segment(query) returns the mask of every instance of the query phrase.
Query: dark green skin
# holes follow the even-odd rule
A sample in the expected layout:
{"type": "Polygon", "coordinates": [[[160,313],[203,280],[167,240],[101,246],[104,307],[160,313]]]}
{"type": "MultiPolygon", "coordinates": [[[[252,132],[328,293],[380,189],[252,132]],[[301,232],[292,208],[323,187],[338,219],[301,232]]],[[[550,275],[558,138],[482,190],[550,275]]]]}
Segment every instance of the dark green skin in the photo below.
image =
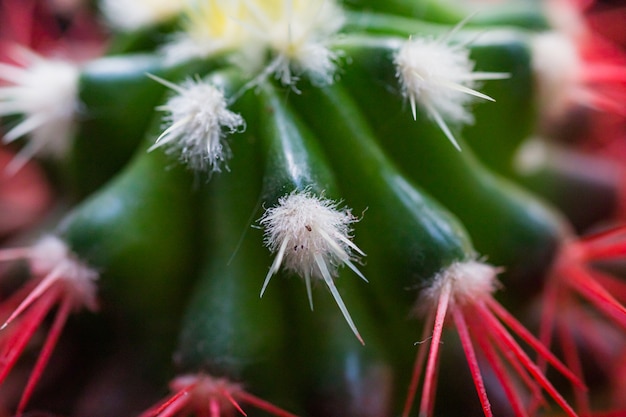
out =
{"type": "MultiPolygon", "coordinates": [[[[407,387],[409,382],[415,353],[414,343],[420,338],[420,325],[413,320],[417,298],[421,289],[430,285],[435,275],[455,262],[464,261],[474,257],[475,253],[468,234],[457,218],[425,192],[410,181],[393,165],[377,142],[370,127],[353,100],[339,84],[324,88],[302,88],[302,95],[292,96],[294,105],[306,119],[331,160],[346,203],[357,213],[363,210],[363,219],[355,225],[354,241],[367,255],[362,271],[370,282],[363,288],[368,305],[375,306],[376,314],[374,318],[376,328],[385,329],[385,345],[393,361],[397,387],[407,387]]],[[[395,404],[395,411],[399,412],[403,404],[395,404]]]]}
{"type": "MultiPolygon", "coordinates": [[[[376,316],[380,315],[369,295],[360,288],[364,283],[347,268],[343,268],[336,283],[365,343],[361,344],[347,326],[330,294],[320,288],[314,291],[314,311],[310,310],[303,293],[301,283],[291,282],[285,283],[291,295],[289,299],[294,318],[292,330],[295,334],[293,366],[300,368],[299,393],[306,415],[312,417],[360,417],[373,416],[382,417],[394,415],[394,401],[402,395],[391,358],[398,354],[389,349],[390,326],[380,326],[376,316]]],[[[319,282],[318,288],[325,285],[319,282]]]]}
{"type": "Polygon", "coordinates": [[[126,54],[147,51],[153,51],[162,45],[175,31],[179,26],[179,18],[175,17],[163,22],[151,25],[128,32],[121,32],[115,33],[110,42],[107,51],[107,55],[113,55],[126,54]]]}
{"type": "MultiPolygon", "coordinates": [[[[261,285],[272,261],[268,251],[263,245],[262,231],[251,226],[260,217],[261,167],[261,155],[256,132],[249,128],[244,134],[237,134],[230,138],[233,156],[229,164],[230,170],[214,175],[203,189],[203,217],[202,229],[204,253],[202,271],[188,304],[178,340],[175,362],[180,373],[203,371],[215,377],[223,377],[242,384],[247,391],[290,411],[297,411],[295,386],[292,379],[299,370],[286,366],[287,358],[292,355],[293,346],[286,333],[286,320],[289,315],[282,301],[280,288],[274,288],[260,298],[261,285]]],[[[251,105],[237,103],[236,108],[251,109],[251,105]]],[[[244,404],[244,409],[253,415],[257,412],[244,404]]]]}
{"type": "MultiPolygon", "coordinates": [[[[293,366],[301,370],[298,393],[305,408],[306,415],[324,417],[383,416],[390,415],[393,379],[393,370],[381,344],[371,306],[366,306],[367,300],[359,287],[368,285],[345,266],[336,282],[343,299],[365,342],[364,347],[350,330],[331,295],[323,282],[318,282],[315,293],[315,311],[311,312],[305,296],[304,286],[300,279],[285,280],[282,276],[275,276],[268,292],[277,291],[276,286],[282,286],[293,315],[290,322],[290,333],[296,336],[291,340],[294,345],[293,366]]],[[[337,196],[337,188],[328,163],[313,135],[290,107],[286,96],[281,95],[270,84],[260,87],[259,100],[261,105],[259,131],[265,155],[264,198],[265,205],[269,207],[277,198],[293,191],[307,189],[316,194],[324,193],[325,198],[337,196]]]]}
{"type": "MultiPolygon", "coordinates": [[[[462,133],[468,144],[474,149],[481,160],[491,168],[507,176],[513,176],[513,159],[519,147],[537,128],[536,89],[531,60],[530,41],[531,34],[526,31],[509,28],[478,29],[467,27],[458,31],[450,40],[457,43],[469,43],[470,57],[475,63],[475,71],[510,74],[508,78],[480,82],[480,91],[495,99],[496,104],[479,99],[472,109],[476,123],[462,127],[462,133]]],[[[370,35],[350,35],[336,43],[335,48],[356,59],[363,61],[377,81],[368,82],[385,83],[390,90],[400,91],[399,83],[395,79],[395,69],[393,65],[393,44],[407,39],[411,36],[429,37],[436,39],[446,35],[452,30],[451,26],[430,24],[412,19],[368,14],[356,16],[353,21],[355,29],[359,26],[365,27],[370,35]],[[362,47],[364,43],[369,43],[380,52],[370,54],[362,47]]],[[[350,61],[345,64],[345,75],[350,77],[350,61]]]]}
{"type": "Polygon", "coordinates": [[[87,65],[81,73],[79,97],[80,105],[79,126],[70,157],[71,176],[74,180],[75,192],[80,196],[84,196],[97,189],[105,183],[129,161],[142,139],[154,112],[154,108],[160,101],[166,88],[148,77],[146,73],[161,73],[158,57],[150,55],[136,55],[128,57],[108,57],[97,60],[87,65]]]}
{"type": "Polygon", "coordinates": [[[474,254],[470,240],[464,228],[456,218],[427,194],[408,181],[392,164],[377,144],[370,128],[352,100],[339,84],[323,88],[305,88],[300,95],[292,96],[294,105],[315,133],[332,163],[346,202],[357,212],[367,210],[362,220],[355,227],[356,242],[368,255],[368,268],[373,258],[383,263],[387,272],[384,285],[401,289],[428,284],[434,275],[455,261],[465,260],[474,254]]]}
{"type": "MultiPolygon", "coordinates": [[[[268,251],[263,247],[261,231],[251,227],[258,209],[259,176],[249,175],[255,172],[255,167],[247,167],[234,161],[230,171],[215,175],[204,191],[205,196],[204,213],[205,243],[204,266],[188,307],[183,324],[176,356],[178,368],[183,372],[194,372],[203,370],[214,376],[221,376],[248,381],[251,374],[266,372],[279,364],[279,359],[284,355],[285,339],[283,322],[285,315],[278,297],[279,293],[270,291],[261,299],[259,295],[262,283],[271,261],[268,251]]],[[[246,152],[238,152],[237,157],[252,165],[252,159],[247,157],[246,152]]],[[[234,138],[240,141],[242,146],[252,146],[243,138],[234,138]]]]}
{"type": "Polygon", "coordinates": [[[343,0],[345,7],[360,12],[372,12],[393,15],[443,24],[454,25],[474,14],[467,24],[478,26],[499,26],[508,25],[535,30],[542,30],[548,28],[548,23],[539,5],[533,2],[521,2],[517,4],[493,4],[488,7],[469,7],[461,0],[452,1],[430,0],[343,0]]]}
{"type": "Polygon", "coordinates": [[[487,81],[481,83],[479,91],[493,98],[495,103],[480,100],[472,109],[475,119],[475,123],[462,128],[462,135],[481,161],[497,172],[510,177],[513,173],[513,160],[521,144],[537,130],[537,97],[535,81],[532,68],[532,58],[529,44],[530,36],[527,32],[502,30],[503,31],[490,31],[477,39],[471,46],[471,57],[476,64],[475,71],[504,72],[510,75],[508,79],[487,81]]]}
{"type": "MultiPolygon", "coordinates": [[[[504,281],[508,292],[517,299],[527,297],[540,289],[547,271],[568,231],[564,221],[552,209],[536,198],[508,181],[487,170],[477,159],[458,134],[462,152],[457,151],[433,121],[418,111],[418,120],[414,121],[410,110],[398,90],[388,45],[383,43],[352,51],[353,62],[341,82],[352,94],[364,115],[371,121],[378,139],[406,174],[433,195],[460,218],[473,237],[476,249],[492,264],[505,267],[504,281]]],[[[499,103],[489,103],[496,108],[499,103]]]]}
{"type": "Polygon", "coordinates": [[[279,198],[297,190],[302,191],[306,189],[317,195],[323,194],[331,198],[337,198],[336,184],[328,162],[311,132],[303,123],[298,115],[290,109],[287,103],[289,93],[281,95],[271,84],[267,83],[259,88],[258,96],[259,110],[259,117],[258,130],[265,156],[264,160],[265,166],[263,189],[263,199],[265,207],[270,207],[276,204],[279,198]]]}
{"type": "Polygon", "coordinates": [[[141,143],[153,117],[156,107],[164,101],[166,87],[146,75],[150,73],[174,83],[187,76],[203,75],[210,69],[222,65],[219,59],[210,62],[192,61],[166,67],[159,55],[135,54],[123,56],[109,56],[91,62],[82,69],[79,84],[79,98],[78,131],[74,140],[69,159],[69,178],[74,193],[79,198],[85,197],[103,185],[128,163],[141,143]]]}
{"type": "Polygon", "coordinates": [[[341,30],[350,36],[359,35],[381,35],[405,37],[412,35],[424,34],[430,36],[439,36],[444,34],[450,30],[452,26],[395,14],[390,14],[366,11],[352,11],[348,10],[346,13],[346,21],[341,30]]]}
{"type": "MultiPolygon", "coordinates": [[[[151,372],[165,372],[168,368],[183,304],[198,262],[197,228],[198,224],[197,203],[198,195],[194,187],[192,174],[160,150],[146,153],[147,144],[140,148],[131,163],[108,184],[72,210],[59,226],[57,232],[80,258],[100,272],[99,288],[105,312],[117,320],[123,337],[134,341],[146,349],[145,360],[151,372]],[[154,363],[163,363],[161,368],[154,363]]],[[[155,118],[153,134],[159,130],[160,120],[155,118]]],[[[156,136],[149,135],[151,142],[156,136]]]]}

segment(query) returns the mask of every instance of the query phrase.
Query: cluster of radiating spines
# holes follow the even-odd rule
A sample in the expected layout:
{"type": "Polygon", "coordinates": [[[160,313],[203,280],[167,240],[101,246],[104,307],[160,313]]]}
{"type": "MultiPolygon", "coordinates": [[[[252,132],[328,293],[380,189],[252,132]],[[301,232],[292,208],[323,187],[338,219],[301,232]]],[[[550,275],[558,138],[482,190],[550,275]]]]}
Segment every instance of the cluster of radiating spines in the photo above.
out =
{"type": "Polygon", "coordinates": [[[534,59],[535,71],[545,76],[544,82],[539,82],[540,104],[538,109],[544,136],[554,136],[576,146],[576,150],[599,157],[602,163],[610,167],[616,172],[615,189],[619,199],[619,205],[615,211],[615,220],[623,222],[626,211],[626,187],[624,161],[626,157],[626,105],[626,73],[623,69],[626,64],[626,55],[620,38],[623,31],[623,8],[605,7],[601,2],[564,0],[553,0],[547,3],[549,17],[555,30],[547,33],[536,43],[533,53],[538,56],[534,59]],[[573,113],[577,116],[576,132],[559,128],[571,122],[573,113]],[[558,52],[550,55],[549,48],[558,48],[558,52]],[[557,82],[553,88],[549,82],[557,82]]]}
{"type": "MultiPolygon", "coordinates": [[[[333,1],[316,2],[308,0],[276,0],[266,2],[237,1],[227,2],[213,1],[192,5],[186,15],[184,31],[177,34],[175,40],[164,47],[165,55],[176,61],[186,59],[192,56],[209,56],[237,50],[230,58],[251,74],[260,73],[250,84],[255,85],[272,74],[285,85],[294,86],[302,73],[317,84],[333,83],[339,53],[328,46],[342,27],[344,20],[340,7],[333,1]],[[266,50],[272,53],[271,61],[266,62],[266,50]]],[[[458,27],[442,37],[411,37],[396,54],[395,61],[403,93],[409,101],[415,118],[418,105],[435,121],[455,147],[459,147],[449,126],[471,123],[473,119],[468,107],[474,98],[494,100],[476,89],[480,81],[507,78],[509,74],[473,71],[475,63],[470,59],[468,45],[451,41],[456,32],[466,22],[461,22],[458,27]]]]}
{"type": "Polygon", "coordinates": [[[535,36],[532,48],[534,70],[537,74],[539,99],[539,114],[545,123],[555,122],[566,115],[567,111],[575,105],[626,115],[626,107],[623,102],[626,97],[626,76],[623,69],[626,62],[626,55],[617,47],[593,31],[586,22],[580,2],[568,0],[551,0],[546,3],[548,16],[554,29],[535,36]]]}
{"type": "Polygon", "coordinates": [[[419,387],[422,380],[419,416],[432,416],[434,412],[434,402],[441,343],[444,326],[448,324],[456,328],[485,417],[493,416],[485,382],[481,368],[487,363],[501,386],[516,416],[528,416],[530,406],[526,400],[529,393],[540,395],[543,390],[570,416],[578,415],[547,378],[544,372],[518,343],[519,338],[540,356],[541,360],[551,365],[578,387],[584,388],[582,381],[563,364],[511,314],[492,296],[500,286],[496,278],[501,269],[476,260],[454,263],[435,276],[429,286],[421,290],[415,310],[426,319],[421,341],[430,339],[429,343],[420,343],[417,353],[402,417],[409,417],[419,387]]]}
{"type": "MultiPolygon", "coordinates": [[[[624,332],[626,328],[626,286],[622,280],[610,273],[612,266],[623,261],[626,255],[626,232],[623,226],[617,226],[588,236],[566,242],[554,265],[541,300],[542,312],[539,338],[546,346],[557,345],[567,365],[582,380],[587,378],[583,364],[583,355],[595,356],[597,363],[619,361],[624,351],[624,332]],[[602,338],[615,342],[609,347],[602,338]]],[[[568,116],[567,112],[580,105],[592,111],[591,119],[605,119],[599,113],[609,114],[623,126],[626,109],[623,102],[626,95],[626,56],[620,48],[594,31],[587,22],[584,9],[594,3],[568,0],[554,0],[546,3],[550,20],[555,30],[536,36],[532,48],[534,70],[539,82],[539,114],[546,126],[568,116]]],[[[613,155],[603,155],[612,159],[617,155],[624,155],[624,135],[617,129],[608,129],[604,126],[590,139],[605,143],[590,143],[583,141],[582,146],[587,150],[606,146],[613,155]]],[[[574,387],[577,408],[581,415],[591,415],[596,406],[587,391],[574,387]]],[[[623,160],[618,160],[618,177],[623,180],[623,160]]],[[[611,380],[620,373],[604,369],[611,380]]],[[[622,203],[617,216],[623,216],[624,200],[622,203]]],[[[623,201],[624,191],[622,186],[618,191],[623,201]]],[[[613,407],[619,407],[619,401],[612,401],[613,407]]],[[[541,368],[546,365],[540,359],[541,368]]]]}
{"type": "Polygon", "coordinates": [[[183,30],[175,35],[174,40],[164,46],[163,50],[167,58],[173,61],[179,61],[194,57],[207,57],[230,51],[232,60],[246,71],[260,74],[258,81],[273,75],[285,85],[293,86],[302,73],[321,83],[332,81],[335,69],[336,54],[328,47],[328,42],[341,28],[344,20],[341,8],[332,0],[319,2],[310,0],[274,0],[259,2],[244,0],[191,2],[183,13],[183,30]],[[268,51],[272,55],[268,64],[267,59],[268,51]]]}
{"type": "Polygon", "coordinates": [[[17,64],[13,65],[0,63],[0,78],[6,85],[0,84],[0,116],[21,115],[23,119],[5,133],[3,139],[4,144],[12,142],[28,135],[29,140],[14,160],[6,169],[13,174],[35,155],[63,156],[68,150],[75,124],[75,117],[78,105],[77,97],[79,70],[76,65],[66,60],[46,58],[26,49],[16,48],[14,53],[17,64]]]}
{"type": "Polygon", "coordinates": [[[58,237],[46,235],[30,247],[0,250],[0,262],[4,262],[25,260],[29,265],[31,278],[8,299],[1,304],[2,318],[3,323],[0,329],[0,383],[4,382],[33,337],[49,313],[56,308],[56,314],[23,393],[17,409],[18,416],[22,413],[33,391],[45,368],[70,314],[75,311],[85,310],[96,311],[98,307],[96,282],[98,278],[98,273],[78,259],[58,237]]]}
{"type": "Polygon", "coordinates": [[[179,85],[170,82],[153,76],[159,82],[170,88],[175,94],[170,97],[165,104],[156,109],[167,113],[162,119],[167,127],[157,139],[149,151],[162,147],[167,148],[166,152],[174,155],[193,169],[202,172],[219,172],[231,155],[230,148],[225,138],[228,133],[233,133],[245,129],[245,122],[241,115],[235,113],[228,109],[228,102],[220,88],[210,83],[197,79],[189,79],[179,85]]]}
{"type": "Polygon", "coordinates": [[[460,151],[460,147],[449,125],[456,127],[474,122],[469,105],[477,98],[485,100],[494,101],[492,97],[484,94],[477,90],[480,81],[503,79],[510,76],[505,73],[474,71],[475,62],[470,58],[470,52],[467,44],[453,41],[453,37],[464,22],[461,22],[458,26],[448,33],[439,37],[412,37],[404,43],[395,55],[394,60],[403,95],[409,102],[414,119],[417,115],[417,108],[426,113],[439,127],[452,144],[460,151]]]}
{"type": "Polygon", "coordinates": [[[244,404],[248,405],[277,417],[296,417],[295,415],[245,391],[243,386],[223,378],[216,378],[206,374],[189,374],[176,377],[170,385],[173,394],[155,406],[143,413],[139,417],[155,417],[186,416],[190,415],[215,417],[224,416],[231,416],[238,412],[245,417],[244,404]]]}
{"type": "Polygon", "coordinates": [[[0,5],[0,118],[17,116],[21,118],[2,125],[2,142],[12,149],[16,149],[15,143],[24,139],[28,141],[9,164],[3,164],[2,172],[15,175],[32,156],[56,157],[63,156],[68,149],[74,129],[75,115],[80,106],[76,97],[79,74],[79,63],[101,55],[105,41],[103,31],[94,13],[87,5],[80,2],[47,2],[12,0],[4,0],[0,5]]]}
{"type": "MultiPolygon", "coordinates": [[[[557,341],[568,366],[583,380],[584,376],[582,368],[581,353],[578,346],[596,346],[597,326],[611,326],[623,333],[626,329],[626,283],[601,266],[626,260],[626,227],[621,226],[568,242],[562,250],[554,265],[542,299],[542,309],[540,339],[547,346],[551,346],[553,338],[557,341]],[[572,327],[571,319],[576,318],[576,326],[572,327]],[[596,321],[596,326],[584,325],[596,321]],[[601,317],[606,324],[599,324],[601,317]]],[[[581,413],[588,413],[591,409],[589,398],[584,390],[575,389],[576,397],[581,413]]]]}
{"type": "Polygon", "coordinates": [[[259,221],[265,232],[265,245],[276,255],[262,286],[261,295],[265,292],[270,280],[281,268],[304,278],[310,306],[313,310],[312,289],[312,280],[320,280],[326,284],[348,324],[360,342],[364,343],[334,282],[340,266],[346,265],[363,280],[368,281],[355,265],[358,256],[366,255],[352,242],[351,224],[359,220],[348,210],[339,208],[337,202],[322,197],[316,196],[309,191],[293,192],[279,199],[278,204],[267,209],[259,221]]]}

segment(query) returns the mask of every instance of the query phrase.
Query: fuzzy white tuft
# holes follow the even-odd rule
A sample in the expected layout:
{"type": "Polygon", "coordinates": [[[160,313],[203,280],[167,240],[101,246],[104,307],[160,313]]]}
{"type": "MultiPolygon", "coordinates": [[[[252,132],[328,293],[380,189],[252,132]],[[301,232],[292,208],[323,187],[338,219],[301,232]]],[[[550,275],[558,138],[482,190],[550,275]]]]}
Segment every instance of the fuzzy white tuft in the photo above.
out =
{"type": "Polygon", "coordinates": [[[473,117],[468,107],[471,102],[476,98],[494,101],[492,98],[475,90],[478,81],[507,78],[509,74],[482,72],[474,72],[474,63],[470,58],[468,48],[461,44],[453,44],[449,42],[446,36],[439,38],[428,38],[412,37],[407,40],[395,55],[394,61],[404,97],[408,99],[415,119],[418,106],[422,109],[435,121],[455,147],[459,150],[459,146],[449,128],[448,123],[456,125],[473,123],[473,117]]]}
{"type": "Polygon", "coordinates": [[[272,74],[285,85],[294,86],[301,73],[306,73],[315,83],[324,84],[333,82],[337,53],[328,48],[328,43],[343,25],[345,19],[342,10],[334,0],[315,1],[311,0],[213,0],[198,4],[192,4],[188,10],[184,32],[177,34],[172,42],[164,48],[165,55],[169,61],[179,61],[195,56],[206,56],[226,51],[237,52],[233,59],[238,63],[246,63],[244,69],[251,72],[261,72],[261,78],[272,74]],[[261,51],[269,51],[272,57],[269,63],[264,62],[261,51]]]}
{"type": "Polygon", "coordinates": [[[351,224],[358,220],[347,210],[339,210],[336,202],[315,196],[308,192],[294,192],[279,199],[278,205],[267,209],[260,221],[265,228],[265,243],[272,252],[277,252],[277,261],[269,273],[275,274],[281,265],[287,270],[302,276],[311,276],[322,280],[324,269],[336,277],[339,264],[352,264],[353,252],[362,253],[350,240],[351,224]],[[320,257],[323,261],[323,267],[318,264],[320,257]]]}
{"type": "Polygon", "coordinates": [[[180,13],[186,3],[186,0],[100,0],[100,9],[108,22],[113,28],[129,31],[166,21],[180,13]]]}
{"type": "Polygon", "coordinates": [[[342,27],[345,20],[342,9],[333,1],[327,0],[320,1],[306,0],[274,0],[267,3],[266,7],[254,11],[253,33],[263,36],[264,41],[275,56],[274,61],[267,66],[284,85],[294,85],[298,78],[300,73],[305,73],[315,82],[319,84],[332,84],[337,57],[337,53],[328,48],[328,43],[342,27]]]}
{"type": "Polygon", "coordinates": [[[173,84],[156,77],[151,77],[177,92],[166,103],[157,109],[168,113],[164,119],[168,126],[166,130],[161,134],[149,151],[162,147],[168,147],[167,153],[174,154],[193,169],[201,171],[219,172],[224,162],[230,155],[230,150],[225,140],[225,133],[233,133],[245,129],[245,123],[242,117],[228,109],[228,104],[222,91],[215,86],[200,80],[188,79],[180,85],[173,84]]]}
{"type": "Polygon", "coordinates": [[[492,295],[499,287],[497,276],[501,271],[501,269],[479,261],[472,260],[463,262],[456,262],[451,265],[436,275],[431,284],[420,293],[420,300],[418,303],[418,308],[425,308],[429,309],[439,301],[443,292],[449,292],[450,300],[450,304],[461,306],[478,302],[492,295]]]}
{"type": "Polygon", "coordinates": [[[511,377],[519,377],[535,399],[543,400],[542,388],[565,410],[567,415],[576,416],[574,411],[545,377],[543,372],[516,341],[518,337],[536,351],[541,361],[545,360],[580,387],[585,387],[577,376],[564,365],[538,340],[500,304],[491,295],[499,288],[496,276],[502,270],[474,259],[461,262],[455,262],[437,274],[427,288],[422,289],[416,308],[428,316],[424,329],[424,338],[432,328],[430,344],[421,344],[416,356],[413,376],[402,416],[409,416],[422,369],[424,374],[419,416],[431,416],[434,404],[437,374],[443,331],[447,318],[456,329],[485,416],[492,416],[491,404],[486,391],[482,362],[479,366],[479,351],[508,392],[507,396],[515,410],[515,415],[525,415],[526,405],[517,389],[517,382],[511,377]]]}
{"type": "Polygon", "coordinates": [[[16,57],[23,63],[24,67],[5,64],[0,64],[0,79],[9,83],[5,86],[0,86],[0,116],[13,115],[23,115],[23,120],[7,132],[4,138],[4,142],[11,142],[29,134],[30,139],[29,144],[23,149],[9,169],[14,171],[20,168],[22,164],[35,155],[49,155],[57,157],[64,156],[67,152],[74,127],[75,115],[78,106],[77,101],[79,70],[76,65],[66,61],[45,58],[25,49],[20,49],[16,57]]]}
{"type": "Polygon", "coordinates": [[[359,255],[365,255],[351,240],[351,225],[358,220],[348,209],[338,209],[338,203],[315,195],[308,191],[294,191],[288,195],[280,198],[277,205],[266,210],[259,223],[265,228],[265,244],[276,256],[263,284],[261,295],[263,294],[271,278],[281,267],[304,278],[310,303],[312,308],[311,279],[323,280],[331,292],[348,323],[357,337],[361,340],[357,330],[332,280],[338,275],[338,268],[342,265],[346,265],[365,281],[366,279],[353,263],[359,255]]]}

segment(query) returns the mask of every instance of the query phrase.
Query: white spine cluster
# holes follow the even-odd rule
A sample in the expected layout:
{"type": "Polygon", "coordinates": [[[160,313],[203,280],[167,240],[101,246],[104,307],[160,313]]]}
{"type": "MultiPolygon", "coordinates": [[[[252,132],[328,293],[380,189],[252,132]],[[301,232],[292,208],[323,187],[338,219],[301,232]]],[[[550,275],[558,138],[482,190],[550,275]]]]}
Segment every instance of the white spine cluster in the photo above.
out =
{"type": "Polygon", "coordinates": [[[315,196],[310,191],[295,191],[279,199],[278,204],[266,210],[260,221],[265,230],[265,244],[276,256],[265,279],[261,292],[263,294],[271,278],[281,267],[304,278],[310,303],[312,308],[311,279],[323,280],[327,285],[344,316],[355,334],[360,339],[358,332],[334,284],[340,265],[346,265],[365,281],[366,279],[353,263],[359,255],[365,255],[351,240],[351,224],[359,220],[346,209],[340,210],[337,203],[331,200],[315,196]]]}
{"type": "Polygon", "coordinates": [[[430,38],[412,37],[407,40],[395,55],[394,61],[404,97],[408,99],[415,119],[418,106],[427,113],[429,117],[433,119],[456,148],[461,150],[447,123],[456,125],[473,123],[473,117],[468,107],[475,97],[494,102],[492,98],[476,90],[478,81],[507,78],[508,74],[496,73],[474,72],[474,63],[470,58],[468,48],[462,44],[454,44],[448,41],[449,35],[438,38],[430,38]]]}
{"type": "Polygon", "coordinates": [[[342,27],[345,19],[341,9],[334,1],[292,0],[281,0],[270,10],[266,10],[264,16],[260,16],[260,10],[255,13],[257,26],[256,32],[265,34],[265,41],[276,56],[274,60],[268,67],[284,85],[294,85],[298,78],[298,74],[305,73],[315,82],[319,84],[329,84],[333,82],[337,53],[328,48],[328,43],[342,27]]]}
{"type": "Polygon", "coordinates": [[[30,140],[8,169],[13,172],[17,170],[34,155],[49,155],[59,157],[66,155],[74,127],[77,102],[79,70],[76,65],[66,61],[45,58],[26,50],[20,49],[17,57],[24,66],[0,64],[0,80],[6,81],[8,85],[0,86],[0,116],[13,115],[20,115],[24,118],[4,135],[4,142],[11,142],[28,135],[30,140]]]}
{"type": "Polygon", "coordinates": [[[100,0],[100,8],[108,23],[114,28],[129,31],[134,30],[154,24],[160,23],[180,13],[187,0],[100,0]]]}
{"type": "Polygon", "coordinates": [[[195,56],[206,56],[228,50],[236,52],[234,62],[245,66],[245,70],[261,73],[260,79],[272,74],[285,85],[293,86],[301,73],[305,73],[315,82],[321,84],[332,83],[337,55],[327,45],[343,25],[345,19],[341,9],[334,0],[268,0],[264,1],[244,0],[212,0],[197,4],[192,2],[186,13],[185,31],[176,35],[171,43],[164,48],[165,57],[171,61],[178,61],[195,56]],[[273,57],[269,63],[265,62],[263,55],[268,50],[273,57]]]}
{"type": "Polygon", "coordinates": [[[164,119],[168,126],[148,151],[161,147],[168,147],[167,152],[176,155],[194,170],[213,172],[220,172],[223,164],[230,155],[230,149],[225,140],[225,133],[233,133],[245,129],[245,123],[242,117],[228,109],[228,104],[222,91],[217,87],[201,80],[188,79],[180,85],[173,84],[157,77],[152,77],[177,93],[157,109],[168,113],[164,119]]]}

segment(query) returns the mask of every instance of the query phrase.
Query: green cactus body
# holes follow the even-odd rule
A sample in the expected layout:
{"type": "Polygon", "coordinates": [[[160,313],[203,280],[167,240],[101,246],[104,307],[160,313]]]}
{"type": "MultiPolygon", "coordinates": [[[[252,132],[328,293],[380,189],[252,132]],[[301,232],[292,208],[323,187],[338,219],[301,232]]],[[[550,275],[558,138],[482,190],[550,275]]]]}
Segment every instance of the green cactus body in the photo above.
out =
{"type": "Polygon", "coordinates": [[[344,0],[346,7],[355,9],[360,12],[364,10],[393,15],[406,17],[444,24],[453,25],[471,16],[470,24],[477,26],[516,26],[524,28],[538,30],[545,29],[548,25],[545,14],[534,4],[527,2],[513,2],[502,4],[492,5],[488,7],[473,6],[464,2],[452,0],[435,1],[431,0],[412,1],[402,0],[344,0]]]}
{"type": "Polygon", "coordinates": [[[154,346],[161,360],[167,360],[173,347],[171,340],[176,331],[189,284],[195,274],[199,255],[197,229],[199,196],[193,185],[193,176],[181,167],[173,167],[168,157],[159,152],[146,153],[146,146],[141,146],[135,158],[105,186],[73,209],[59,225],[56,232],[81,259],[99,271],[101,275],[99,282],[104,304],[112,304],[109,310],[125,329],[126,336],[143,340],[157,338],[165,341],[154,346]]]}
{"type": "Polygon", "coordinates": [[[78,197],[84,197],[105,184],[114,175],[123,168],[145,140],[146,132],[158,132],[158,126],[152,128],[150,125],[155,108],[163,99],[166,87],[146,75],[150,74],[174,82],[189,76],[203,75],[208,71],[223,64],[218,58],[208,63],[197,60],[174,65],[166,65],[160,57],[146,53],[104,57],[90,62],[82,68],[79,81],[79,96],[78,131],[73,141],[68,163],[69,169],[69,181],[78,197]]]}
{"type": "Polygon", "coordinates": [[[528,297],[541,289],[541,282],[545,280],[562,243],[570,234],[566,221],[557,215],[555,211],[511,182],[492,173],[479,162],[461,138],[457,139],[461,145],[461,151],[454,149],[432,122],[423,114],[417,114],[417,120],[413,120],[400,93],[393,90],[397,81],[392,76],[391,71],[376,73],[383,66],[375,63],[390,53],[384,48],[374,47],[364,48],[352,65],[352,71],[341,81],[355,99],[364,115],[374,128],[380,146],[385,148],[407,176],[422,186],[450,210],[457,215],[475,238],[474,242],[479,252],[489,256],[489,261],[497,265],[507,265],[504,281],[506,286],[521,298],[528,297]],[[366,79],[373,82],[367,90],[361,88],[366,79]]]}
{"type": "MultiPolygon", "coordinates": [[[[264,272],[269,264],[269,256],[262,244],[262,235],[258,229],[251,227],[258,213],[261,181],[261,163],[258,138],[252,132],[237,136],[232,144],[233,150],[243,157],[232,160],[231,172],[224,173],[202,187],[202,228],[203,266],[190,299],[181,328],[175,360],[180,375],[199,374],[241,385],[242,389],[287,409],[297,406],[295,386],[292,381],[296,370],[286,366],[294,348],[289,338],[289,316],[282,300],[280,288],[268,292],[263,298],[259,297],[264,272]]],[[[246,410],[248,402],[235,391],[232,395],[246,410]]]]}
{"type": "Polygon", "coordinates": [[[373,141],[372,135],[362,118],[341,89],[334,87],[321,90],[308,90],[294,99],[294,104],[301,109],[301,114],[311,114],[310,125],[334,162],[343,191],[353,206],[366,211],[367,215],[358,226],[365,227],[366,222],[372,224],[365,233],[370,234],[372,241],[385,250],[385,262],[396,271],[392,275],[402,280],[396,288],[426,284],[432,276],[453,262],[465,260],[475,255],[469,238],[460,222],[441,205],[406,179],[389,161],[373,141]],[[321,116],[308,110],[314,103],[316,108],[325,109],[321,116]]]}
{"type": "MultiPolygon", "coordinates": [[[[164,388],[169,379],[171,395],[146,410],[140,417],[231,416],[237,413],[283,417],[375,417],[467,414],[536,416],[540,406],[555,404],[568,416],[591,415],[597,398],[605,402],[604,387],[591,386],[586,395],[579,342],[599,357],[610,356],[591,326],[581,326],[599,310],[614,326],[626,324],[626,288],[619,278],[592,269],[596,261],[623,261],[626,232],[620,227],[578,241],[574,229],[597,226],[619,197],[615,183],[609,191],[541,166],[539,171],[517,171],[519,150],[578,94],[589,93],[591,103],[603,103],[594,90],[576,90],[585,76],[623,79],[623,72],[608,66],[586,75],[584,67],[542,68],[536,41],[553,32],[545,11],[532,2],[498,5],[474,13],[466,3],[440,0],[203,0],[166,2],[102,0],[97,8],[114,35],[104,56],[81,64],[23,53],[19,65],[0,64],[0,115],[9,121],[6,142],[31,141],[9,166],[14,173],[30,158],[60,156],[58,165],[49,164],[61,200],[69,206],[48,234],[36,229],[20,239],[43,235],[31,245],[0,250],[0,262],[25,261],[30,277],[16,292],[10,279],[0,289],[13,293],[0,306],[0,395],[17,416],[29,411],[27,405],[73,416],[70,404],[58,408],[36,390],[55,347],[72,312],[102,312],[94,323],[111,342],[89,354],[118,358],[130,350],[139,367],[121,372],[164,388]],[[48,333],[21,395],[8,388],[21,384],[18,359],[36,343],[53,310],[48,333]],[[544,306],[539,340],[515,316],[535,318],[537,304],[544,306]],[[572,393],[553,384],[547,363],[572,385],[572,393]],[[548,349],[555,333],[567,366],[548,349]],[[569,211],[576,199],[596,200],[591,211],[582,204],[569,211]],[[469,373],[456,379],[455,369],[461,358],[469,373]]],[[[85,392],[104,399],[125,378],[97,374],[85,392]]],[[[144,408],[162,393],[150,392],[114,410],[144,408]]],[[[555,61],[568,62],[568,51],[555,51],[555,61]]],[[[622,331],[607,339],[624,346],[622,331]]]]}

